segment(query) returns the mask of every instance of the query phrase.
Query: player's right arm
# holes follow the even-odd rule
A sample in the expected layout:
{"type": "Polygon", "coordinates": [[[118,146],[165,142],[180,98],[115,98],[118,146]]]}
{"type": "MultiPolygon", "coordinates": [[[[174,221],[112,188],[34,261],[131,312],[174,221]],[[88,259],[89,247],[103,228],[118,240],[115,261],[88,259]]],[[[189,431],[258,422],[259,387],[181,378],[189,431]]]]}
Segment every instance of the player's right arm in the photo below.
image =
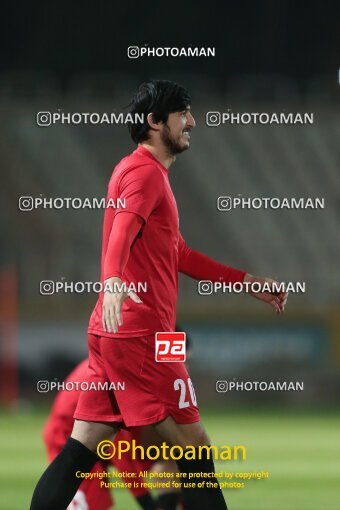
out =
{"type": "Polygon", "coordinates": [[[142,218],[136,214],[128,212],[123,212],[115,216],[111,232],[104,265],[104,281],[105,287],[102,312],[102,321],[104,330],[110,333],[116,333],[118,328],[117,325],[121,326],[123,322],[121,311],[124,300],[130,297],[135,303],[142,303],[139,297],[133,292],[124,292],[123,285],[122,276],[129,257],[131,247],[135,239],[143,224],[142,218]]]}

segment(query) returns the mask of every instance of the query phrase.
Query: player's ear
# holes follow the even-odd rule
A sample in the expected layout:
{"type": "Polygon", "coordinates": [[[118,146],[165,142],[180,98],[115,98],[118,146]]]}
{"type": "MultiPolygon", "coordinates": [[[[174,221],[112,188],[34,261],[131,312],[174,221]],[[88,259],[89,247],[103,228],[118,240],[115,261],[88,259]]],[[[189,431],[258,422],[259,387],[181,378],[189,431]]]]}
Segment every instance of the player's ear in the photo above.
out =
{"type": "Polygon", "coordinates": [[[153,114],[151,111],[147,116],[147,121],[151,129],[155,130],[159,130],[160,126],[160,122],[156,123],[154,120],[153,114]]]}

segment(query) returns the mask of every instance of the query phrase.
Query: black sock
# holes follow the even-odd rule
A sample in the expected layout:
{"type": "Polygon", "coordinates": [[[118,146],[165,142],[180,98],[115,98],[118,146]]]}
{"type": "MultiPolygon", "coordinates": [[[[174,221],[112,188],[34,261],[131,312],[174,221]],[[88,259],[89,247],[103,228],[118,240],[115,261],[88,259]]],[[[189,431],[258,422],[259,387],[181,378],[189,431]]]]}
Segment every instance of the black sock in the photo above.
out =
{"type": "MultiPolygon", "coordinates": [[[[182,489],[181,489],[185,510],[209,510],[213,508],[215,510],[227,510],[227,506],[217,480],[215,476],[211,478],[206,478],[203,476],[198,476],[200,477],[182,479],[182,489]],[[207,483],[207,481],[218,484],[217,488],[197,488],[197,483],[207,483]],[[196,488],[184,488],[183,483],[196,483],[196,488]]],[[[208,459],[208,453],[205,451],[200,452],[198,448],[196,448],[196,460],[187,460],[184,455],[181,460],[177,460],[177,464],[180,472],[189,474],[190,473],[210,473],[215,472],[214,463],[212,459],[208,459]]]]}
{"type": "Polygon", "coordinates": [[[153,498],[150,493],[147,493],[141,496],[137,497],[136,498],[136,499],[143,510],[155,510],[158,508],[156,502],[153,498]]]}
{"type": "Polygon", "coordinates": [[[76,471],[89,472],[99,459],[96,454],[91,451],[80,442],[70,437],[62,450],[45,471],[41,477],[34,491],[30,508],[30,510],[65,510],[72,500],[80,485],[83,479],[75,476],[76,471]]]}
{"type": "Polygon", "coordinates": [[[181,498],[180,497],[180,493],[176,492],[168,492],[166,493],[160,494],[158,497],[158,503],[162,510],[176,510],[179,502],[181,498]]]}

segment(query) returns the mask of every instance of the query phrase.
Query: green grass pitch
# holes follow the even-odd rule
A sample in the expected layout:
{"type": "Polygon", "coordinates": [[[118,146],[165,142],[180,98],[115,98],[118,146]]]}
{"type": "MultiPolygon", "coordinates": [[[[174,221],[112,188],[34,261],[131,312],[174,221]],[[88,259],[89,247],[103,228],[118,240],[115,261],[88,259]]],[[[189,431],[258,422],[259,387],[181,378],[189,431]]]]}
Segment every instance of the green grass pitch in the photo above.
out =
{"type": "MultiPolygon", "coordinates": [[[[224,491],[230,510],[340,510],[339,485],[340,459],[340,413],[322,411],[314,413],[266,411],[262,412],[230,411],[203,413],[203,421],[213,443],[217,445],[230,444],[244,444],[247,448],[247,460],[240,462],[217,462],[216,469],[231,471],[269,471],[270,475],[267,480],[254,480],[247,482],[244,489],[230,489],[224,491]]],[[[44,448],[41,437],[41,430],[46,414],[41,411],[10,414],[1,411],[0,418],[0,510],[28,510],[30,498],[35,484],[46,464],[44,448]]],[[[134,510],[138,508],[129,493],[124,490],[115,490],[116,510],[134,510]]]]}

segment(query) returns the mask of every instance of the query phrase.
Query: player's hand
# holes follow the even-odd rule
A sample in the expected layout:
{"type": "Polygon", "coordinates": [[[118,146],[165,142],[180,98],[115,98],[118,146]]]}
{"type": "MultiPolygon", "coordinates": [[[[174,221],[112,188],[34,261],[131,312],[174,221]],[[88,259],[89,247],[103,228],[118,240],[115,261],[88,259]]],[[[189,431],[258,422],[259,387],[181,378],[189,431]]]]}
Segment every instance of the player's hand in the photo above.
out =
{"type": "Polygon", "coordinates": [[[122,312],[122,307],[125,299],[130,298],[136,303],[140,304],[142,301],[137,295],[137,294],[131,291],[127,292],[123,291],[123,283],[121,279],[117,277],[112,277],[104,281],[106,287],[110,286],[112,290],[105,290],[104,294],[102,310],[102,322],[104,331],[111,333],[117,333],[118,327],[123,325],[122,312]]]}
{"type": "MultiPolygon", "coordinates": [[[[276,312],[280,314],[284,312],[284,311],[288,296],[288,292],[284,291],[279,293],[274,291],[273,289],[273,293],[265,291],[266,292],[254,292],[253,290],[249,290],[249,294],[256,298],[269,304],[276,312]]],[[[258,283],[262,285],[265,283],[269,284],[269,285],[274,283],[278,284],[279,283],[270,278],[260,277],[256,277],[249,274],[246,274],[243,282],[258,283]]]]}

